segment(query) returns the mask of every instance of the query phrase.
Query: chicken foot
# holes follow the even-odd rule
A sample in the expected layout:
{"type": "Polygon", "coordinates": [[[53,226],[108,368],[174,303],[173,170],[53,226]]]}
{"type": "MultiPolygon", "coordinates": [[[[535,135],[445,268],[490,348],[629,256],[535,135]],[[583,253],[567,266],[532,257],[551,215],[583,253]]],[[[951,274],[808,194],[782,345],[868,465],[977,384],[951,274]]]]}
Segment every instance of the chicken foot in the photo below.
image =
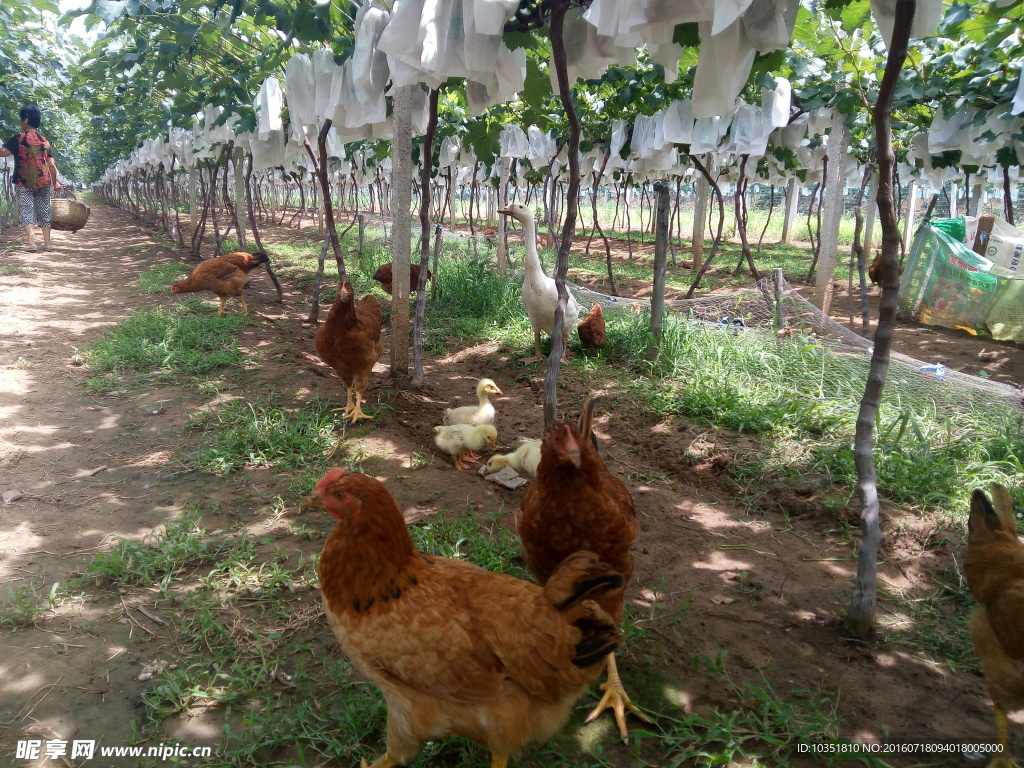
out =
{"type": "Polygon", "coordinates": [[[393,768],[400,764],[386,752],[369,767],[365,760],[361,760],[361,768],[393,768]]]}
{"type": "MultiPolygon", "coordinates": [[[[227,296],[220,296],[220,305],[217,314],[219,316],[224,316],[224,311],[225,305],[228,298],[227,296]]],[[[248,309],[247,304],[245,301],[244,296],[240,295],[238,297],[242,304],[244,314],[248,314],[248,309]]]]}
{"type": "Polygon", "coordinates": [[[1001,756],[995,758],[988,764],[987,768],[1020,768],[1020,765],[1009,756],[1009,740],[1007,716],[1006,711],[997,705],[993,705],[995,720],[995,734],[997,743],[1002,747],[1001,756]]]}
{"type": "Polygon", "coordinates": [[[345,415],[351,419],[352,424],[354,424],[361,419],[373,419],[374,417],[366,413],[361,409],[362,393],[353,387],[355,395],[354,400],[354,404],[350,407],[350,411],[345,415]]]}
{"type": "Polygon", "coordinates": [[[332,409],[332,412],[342,412],[347,419],[350,416],[353,408],[352,403],[352,395],[354,391],[354,388],[346,386],[346,404],[344,408],[338,408],[332,409]]]}
{"type": "Polygon", "coordinates": [[[586,723],[592,722],[606,709],[612,709],[622,740],[626,741],[628,737],[628,731],[626,723],[626,710],[629,710],[647,723],[653,722],[632,703],[621,682],[613,653],[607,657],[607,682],[600,687],[604,692],[602,699],[586,719],[586,723]]]}

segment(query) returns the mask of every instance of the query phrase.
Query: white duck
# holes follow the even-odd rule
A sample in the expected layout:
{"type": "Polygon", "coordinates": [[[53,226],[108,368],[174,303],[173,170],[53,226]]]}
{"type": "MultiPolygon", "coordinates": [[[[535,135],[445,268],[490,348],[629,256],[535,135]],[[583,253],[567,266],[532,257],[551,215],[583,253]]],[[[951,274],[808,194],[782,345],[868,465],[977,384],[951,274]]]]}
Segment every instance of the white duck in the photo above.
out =
{"type": "MultiPolygon", "coordinates": [[[[522,289],[522,299],[528,314],[535,337],[535,356],[524,360],[525,365],[544,360],[540,344],[541,330],[549,335],[553,334],[555,313],[558,297],[555,281],[544,273],[537,253],[535,220],[530,209],[520,203],[512,203],[502,208],[497,212],[513,217],[523,225],[526,251],[525,262],[525,277],[522,289]]],[[[570,292],[565,312],[563,332],[563,358],[565,360],[569,337],[578,322],[580,309],[570,292]]]]}
{"type": "Polygon", "coordinates": [[[475,426],[494,423],[495,411],[494,405],[489,400],[489,395],[503,394],[494,381],[488,378],[480,379],[476,389],[479,405],[473,406],[465,406],[445,410],[443,421],[443,425],[466,424],[475,426]]]}

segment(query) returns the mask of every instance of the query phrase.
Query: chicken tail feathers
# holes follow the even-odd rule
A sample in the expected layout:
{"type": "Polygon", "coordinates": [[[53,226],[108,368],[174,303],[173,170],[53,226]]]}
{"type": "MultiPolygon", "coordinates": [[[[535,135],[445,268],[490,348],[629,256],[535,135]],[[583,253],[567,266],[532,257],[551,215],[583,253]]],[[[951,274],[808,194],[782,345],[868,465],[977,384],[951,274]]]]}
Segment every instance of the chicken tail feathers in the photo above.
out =
{"type": "Polygon", "coordinates": [[[265,253],[261,251],[257,251],[250,254],[253,258],[253,265],[261,265],[265,264],[269,265],[270,261],[269,256],[265,253]]]}
{"type": "Polygon", "coordinates": [[[585,441],[589,440],[595,449],[599,451],[599,446],[597,438],[593,431],[593,418],[595,402],[596,398],[590,396],[585,401],[577,424],[581,437],[581,441],[585,441]]]}
{"type": "Polygon", "coordinates": [[[991,501],[982,489],[975,489],[972,495],[968,524],[969,532],[976,537],[980,534],[987,533],[992,534],[1002,532],[1008,532],[1016,538],[1016,524],[1012,501],[1009,491],[1004,486],[997,484],[992,484],[990,488],[992,497],[991,501]]]}
{"type": "Polygon", "coordinates": [[[620,638],[613,622],[605,615],[604,620],[598,619],[582,619],[576,622],[575,626],[583,632],[583,639],[577,643],[572,663],[576,668],[586,668],[599,663],[609,655],[615,652],[620,644],[620,638]]]}
{"type": "Polygon", "coordinates": [[[603,598],[617,591],[621,592],[624,588],[625,578],[610,566],[599,560],[598,555],[586,550],[580,550],[566,558],[551,575],[544,587],[544,597],[561,612],[565,612],[584,600],[603,598]]]}

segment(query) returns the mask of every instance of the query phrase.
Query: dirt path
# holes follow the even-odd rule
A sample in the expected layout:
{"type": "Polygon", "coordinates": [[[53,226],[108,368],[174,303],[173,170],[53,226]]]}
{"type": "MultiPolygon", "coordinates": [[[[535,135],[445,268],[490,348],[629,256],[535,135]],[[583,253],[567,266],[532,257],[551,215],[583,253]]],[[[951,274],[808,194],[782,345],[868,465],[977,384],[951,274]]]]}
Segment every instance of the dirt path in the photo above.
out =
{"type": "MultiPolygon", "coordinates": [[[[982,681],[976,674],[954,674],[896,645],[845,642],[833,625],[847,603],[852,577],[852,536],[842,516],[808,502],[803,513],[747,512],[733,498],[727,476],[731,452],[744,449],[742,435],[712,443],[698,430],[676,420],[654,423],[632,405],[628,392],[606,394],[598,427],[604,453],[634,494],[642,523],[629,602],[636,629],[622,665],[625,678],[639,687],[639,703],[655,710],[668,702],[689,711],[738,707],[737,695],[716,678],[694,670],[694,658],[726,655],[734,681],[773,685],[783,698],[836,697],[848,738],[912,741],[987,740],[992,728],[982,681]]],[[[14,249],[10,232],[0,238],[0,265],[25,268],[0,280],[0,490],[23,494],[0,510],[0,602],[44,595],[82,573],[95,552],[109,549],[117,536],[138,540],[179,516],[197,499],[218,511],[203,521],[209,530],[241,521],[308,559],[319,550],[331,523],[314,520],[317,536],[302,542],[287,527],[300,513],[294,504],[277,512],[268,500],[285,493],[289,480],[257,467],[226,479],[184,471],[179,456],[190,440],[180,429],[190,414],[217,401],[195,390],[156,381],[142,389],[90,397],[81,384],[89,374],[75,359],[75,350],[137,308],[176,300],[140,292],[136,276],[150,265],[182,261],[124,214],[97,204],[88,228],[71,237],[57,233],[52,254],[14,249]]],[[[18,737],[101,739],[108,745],[129,744],[141,692],[160,681],[137,679],[152,658],[175,659],[174,626],[146,618],[172,610],[158,589],[144,585],[134,590],[78,589],[82,597],[53,592],[56,608],[25,628],[0,634],[0,763],[9,759],[18,737]]],[[[430,431],[445,406],[469,402],[478,377],[491,375],[506,394],[497,402],[503,447],[522,437],[539,437],[543,421],[540,374],[525,372],[499,344],[483,344],[429,360],[426,398],[403,393],[385,376],[387,358],[377,365],[368,393],[372,404],[389,404],[361,438],[363,450],[404,509],[429,512],[460,509],[512,511],[522,492],[506,491],[431,454],[430,431]]],[[[301,322],[309,306],[289,286],[282,306],[265,276],[254,276],[248,302],[258,311],[241,336],[243,346],[260,352],[262,361],[241,397],[275,391],[288,398],[339,397],[339,381],[309,358],[314,330],[301,322]]],[[[959,545],[953,535],[901,520],[887,520],[882,574],[888,583],[912,597],[927,596],[959,545]]],[[[168,722],[167,733],[193,743],[219,745],[226,715],[213,706],[168,722]]],[[[587,382],[567,381],[563,403],[583,402],[587,382]]],[[[323,647],[334,644],[322,619],[309,632],[323,647]]],[[[625,766],[633,759],[614,749],[608,756],[625,766]]],[[[308,604],[316,594],[298,594],[294,605],[308,604]]],[[[500,523],[512,528],[510,513],[500,523]]]]}

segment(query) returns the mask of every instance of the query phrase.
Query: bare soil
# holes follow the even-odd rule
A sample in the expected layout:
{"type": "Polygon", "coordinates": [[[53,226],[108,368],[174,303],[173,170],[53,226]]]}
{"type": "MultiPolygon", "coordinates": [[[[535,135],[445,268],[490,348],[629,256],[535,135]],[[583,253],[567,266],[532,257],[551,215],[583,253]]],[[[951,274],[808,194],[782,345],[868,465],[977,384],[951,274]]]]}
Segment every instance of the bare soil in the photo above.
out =
{"type": "MultiPolygon", "coordinates": [[[[608,393],[597,429],[607,462],[633,492],[641,522],[636,571],[627,598],[649,634],[625,649],[620,667],[628,684],[653,671],[677,682],[674,688],[642,686],[635,693],[641,706],[664,694],[689,711],[735,707],[735,698],[717,679],[694,670],[694,657],[724,654],[737,682],[769,680],[784,697],[837,696],[846,736],[860,741],[991,741],[994,726],[981,676],[955,673],[894,643],[851,641],[837,626],[851,596],[856,538],[843,523],[850,511],[828,513],[817,487],[769,489],[789,511],[749,510],[739,503],[728,476],[733,454],[751,443],[742,435],[712,437],[680,420],[654,421],[623,396],[608,393]]],[[[88,227],[75,235],[55,234],[52,254],[20,250],[20,232],[0,234],[0,264],[29,270],[0,278],[0,491],[19,490],[24,496],[0,508],[0,590],[34,584],[40,593],[83,573],[91,558],[121,536],[138,541],[178,516],[195,500],[220,511],[203,522],[209,530],[242,522],[307,558],[321,547],[331,521],[300,518],[324,534],[311,541],[296,540],[286,526],[303,513],[288,509],[284,520],[273,517],[270,500],[287,486],[287,479],[257,468],[224,479],[184,471],[178,456],[189,447],[181,425],[211,399],[190,388],[159,383],[103,396],[86,395],[76,351],[138,307],[172,303],[177,297],[141,294],[135,277],[151,265],[186,261],[124,213],[97,203],[88,227]]],[[[124,592],[101,587],[25,629],[0,632],[0,763],[24,766],[12,756],[18,737],[101,739],[108,745],[128,744],[141,692],[160,680],[137,680],[147,661],[175,659],[174,626],[155,623],[137,608],[159,616],[165,608],[156,589],[124,592]]],[[[431,431],[447,406],[471,402],[476,380],[489,375],[506,393],[496,401],[502,446],[542,434],[542,373],[517,364],[512,351],[486,342],[427,360],[428,388],[421,394],[390,378],[387,354],[377,365],[368,390],[370,404],[390,404],[362,437],[367,452],[383,456],[378,475],[408,511],[503,508],[509,528],[522,492],[507,491],[437,456],[426,466],[414,466],[414,454],[431,454],[431,431]]],[[[286,284],[282,305],[265,275],[255,272],[248,294],[254,321],[242,331],[242,346],[260,350],[263,360],[245,396],[273,390],[291,398],[341,397],[341,382],[315,360],[306,296],[286,284]]],[[[962,558],[962,538],[899,509],[886,509],[881,575],[888,584],[917,598],[935,591],[934,577],[962,558]]],[[[987,369],[994,377],[1024,382],[1018,348],[931,329],[900,328],[898,347],[918,358],[987,369]],[[983,365],[977,356],[983,347],[1006,357],[983,365]]],[[[219,744],[225,715],[214,708],[168,723],[169,734],[193,744],[219,744]]],[[[567,411],[583,401],[586,387],[573,382],[560,394],[567,411]]],[[[322,617],[309,630],[325,648],[334,646],[322,617]]],[[[319,597],[308,590],[296,596],[296,611],[315,603],[319,597]]],[[[1024,728],[1012,726],[1016,754],[1024,754],[1024,728]]],[[[930,761],[930,765],[983,765],[958,759],[930,761]]],[[[616,764],[633,762],[621,751],[616,764]]]]}

